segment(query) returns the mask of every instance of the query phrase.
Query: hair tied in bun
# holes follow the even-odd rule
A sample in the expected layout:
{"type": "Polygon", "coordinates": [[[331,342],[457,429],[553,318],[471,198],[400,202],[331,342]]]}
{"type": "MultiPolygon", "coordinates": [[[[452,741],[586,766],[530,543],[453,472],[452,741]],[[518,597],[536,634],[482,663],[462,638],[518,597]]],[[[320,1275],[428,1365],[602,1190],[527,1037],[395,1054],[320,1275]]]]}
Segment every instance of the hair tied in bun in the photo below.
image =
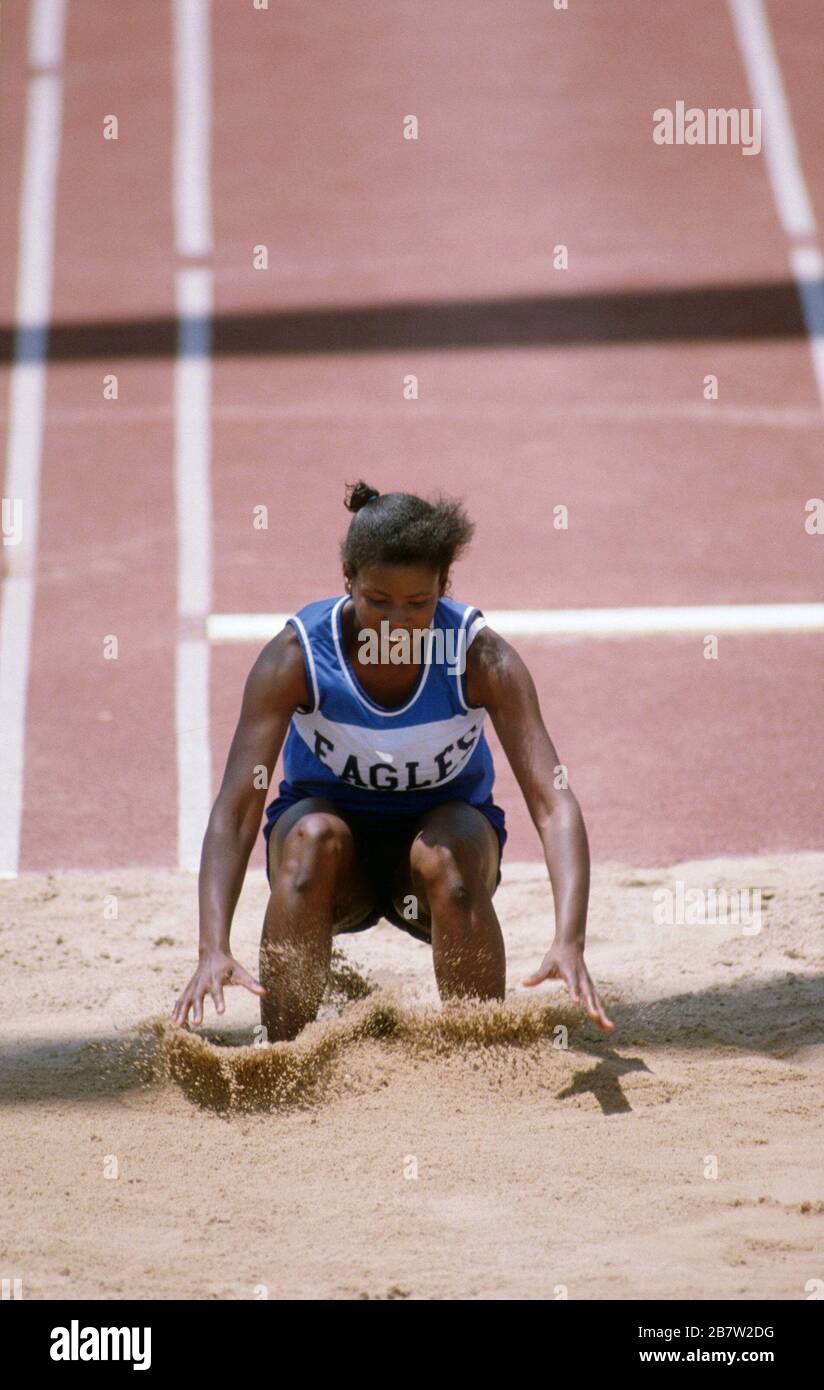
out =
{"type": "Polygon", "coordinates": [[[380,492],[372,486],[359,480],[356,484],[348,484],[344,501],[346,508],[352,512],[357,512],[370,503],[379,500],[381,496],[380,492]]]}

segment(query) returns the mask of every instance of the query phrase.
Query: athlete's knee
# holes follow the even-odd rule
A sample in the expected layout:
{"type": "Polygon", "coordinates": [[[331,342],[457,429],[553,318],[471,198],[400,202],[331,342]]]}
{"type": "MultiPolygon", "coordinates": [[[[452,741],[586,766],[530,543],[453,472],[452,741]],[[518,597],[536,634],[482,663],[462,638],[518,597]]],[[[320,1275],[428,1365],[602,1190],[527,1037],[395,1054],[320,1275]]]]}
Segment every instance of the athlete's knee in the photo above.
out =
{"type": "Polygon", "coordinates": [[[283,857],[283,870],[291,881],[291,886],[298,891],[304,891],[321,881],[333,883],[344,854],[347,829],[338,818],[318,810],[301,817],[287,834],[284,844],[283,857]]]}
{"type": "Polygon", "coordinates": [[[410,859],[412,869],[425,886],[427,897],[446,899],[457,904],[466,905],[473,899],[473,878],[470,855],[462,848],[458,849],[452,843],[440,843],[428,845],[419,839],[413,844],[410,859]]]}

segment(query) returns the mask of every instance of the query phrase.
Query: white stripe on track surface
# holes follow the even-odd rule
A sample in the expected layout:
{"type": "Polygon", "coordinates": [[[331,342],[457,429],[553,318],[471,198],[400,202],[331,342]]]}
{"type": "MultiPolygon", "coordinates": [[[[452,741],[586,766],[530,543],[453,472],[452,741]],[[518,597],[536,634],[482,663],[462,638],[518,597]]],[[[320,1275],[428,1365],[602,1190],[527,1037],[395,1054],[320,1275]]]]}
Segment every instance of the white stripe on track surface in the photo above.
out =
{"type": "Polygon", "coordinates": [[[34,0],[29,12],[28,61],[33,71],[28,80],[19,214],[14,356],[10,374],[2,549],[4,573],[0,601],[0,878],[15,878],[19,869],[25,769],[26,712],[34,609],[49,325],[51,312],[57,184],[62,124],[62,73],[37,69],[59,68],[63,54],[66,16],[64,0],[34,0]],[[19,539],[15,538],[15,515],[19,520],[19,539]]]}
{"type": "MultiPolygon", "coordinates": [[[[503,636],[538,637],[574,636],[579,637],[618,637],[651,634],[699,633],[703,634],[818,631],[824,630],[824,603],[790,603],[786,604],[759,604],[542,610],[483,610],[489,626],[503,636]]],[[[234,643],[266,643],[282,629],[289,614],[285,613],[211,614],[207,623],[207,639],[217,644],[234,643]]]]}
{"type": "Polygon", "coordinates": [[[786,234],[792,238],[810,238],[816,234],[816,222],[801,165],[787,96],[763,0],[729,0],[729,8],[755,102],[763,113],[762,146],[779,215],[786,234]]]}
{"type": "MultiPolygon", "coordinates": [[[[211,803],[209,680],[210,656],[208,639],[196,635],[198,627],[205,624],[211,604],[212,570],[211,449],[211,352],[214,272],[206,266],[189,266],[176,271],[178,339],[174,373],[175,499],[177,538],[177,607],[179,627],[176,652],[175,705],[177,768],[177,858],[180,869],[197,872],[211,803]]],[[[209,255],[213,249],[210,180],[211,103],[210,0],[173,0],[174,114],[173,200],[176,253],[183,258],[209,255]]]]}

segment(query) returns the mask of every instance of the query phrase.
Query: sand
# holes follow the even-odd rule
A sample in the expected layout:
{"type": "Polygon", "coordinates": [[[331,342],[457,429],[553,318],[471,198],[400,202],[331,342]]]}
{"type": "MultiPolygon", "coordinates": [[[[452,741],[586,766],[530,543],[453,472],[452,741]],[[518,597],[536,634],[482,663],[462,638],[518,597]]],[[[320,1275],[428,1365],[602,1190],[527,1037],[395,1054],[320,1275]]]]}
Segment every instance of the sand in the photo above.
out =
{"type": "MultiPolygon", "coordinates": [[[[257,1000],[243,989],[229,989],[223,1019],[208,1004],[205,1027],[196,1034],[173,1029],[167,1015],[195,965],[197,880],[189,874],[140,870],[24,876],[0,885],[0,960],[2,964],[2,1275],[21,1279],[24,1298],[157,1299],[805,1299],[824,1276],[824,853],[714,860],[649,869],[609,864],[595,867],[586,960],[616,1029],[608,1036],[572,1004],[562,983],[522,988],[553,936],[551,893],[543,865],[507,865],[495,900],[508,948],[508,994],[504,1004],[440,1007],[428,948],[385,922],[362,934],[336,939],[336,978],[318,1019],[294,1043],[259,1046],[257,1000]],[[733,923],[654,924],[655,892],[679,881],[688,886],[762,890],[761,931],[733,923]]],[[[254,973],[267,889],[263,873],[249,872],[235,918],[232,949],[254,973]]]]}

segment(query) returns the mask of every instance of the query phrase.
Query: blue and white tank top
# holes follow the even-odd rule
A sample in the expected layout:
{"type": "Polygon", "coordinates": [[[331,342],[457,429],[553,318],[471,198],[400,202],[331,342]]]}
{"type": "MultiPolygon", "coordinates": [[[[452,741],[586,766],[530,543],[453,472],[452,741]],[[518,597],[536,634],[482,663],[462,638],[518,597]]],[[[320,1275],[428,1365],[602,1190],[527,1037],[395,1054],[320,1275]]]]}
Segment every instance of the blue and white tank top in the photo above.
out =
{"type": "Polygon", "coordinates": [[[425,811],[445,801],[459,799],[475,804],[489,800],[495,777],[492,755],[484,733],[485,708],[468,706],[463,664],[455,659],[455,651],[466,650],[487,622],[480,609],[444,597],[438,600],[431,627],[443,630],[443,639],[431,639],[430,660],[423,659],[416,685],[402,707],[388,709],[375,702],[363,689],[345,651],[340,615],[348,595],[309,602],[287,619],[297,632],[302,646],[310,704],[294,711],[283,751],[285,782],[281,783],[281,794],[299,791],[302,796],[325,796],[348,809],[403,815],[425,811]]]}

